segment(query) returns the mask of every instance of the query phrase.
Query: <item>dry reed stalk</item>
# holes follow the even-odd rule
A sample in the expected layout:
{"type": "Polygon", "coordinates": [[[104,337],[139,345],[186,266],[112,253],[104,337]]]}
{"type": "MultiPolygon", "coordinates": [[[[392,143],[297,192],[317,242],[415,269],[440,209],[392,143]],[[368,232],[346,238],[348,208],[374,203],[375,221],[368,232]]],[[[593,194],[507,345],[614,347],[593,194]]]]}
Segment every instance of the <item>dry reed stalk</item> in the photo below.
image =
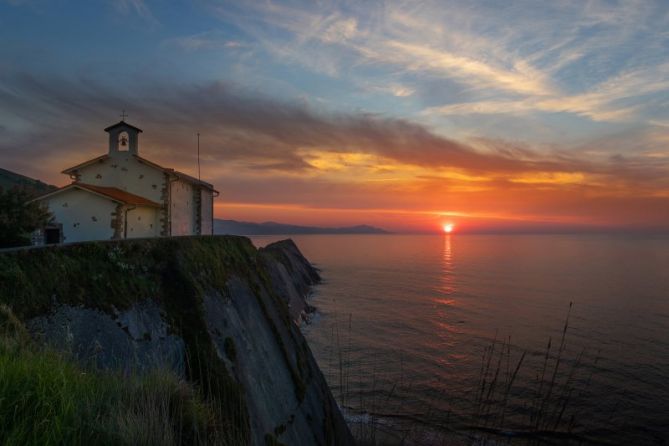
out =
{"type": "Polygon", "coordinates": [[[540,427],[542,419],[544,415],[544,409],[547,409],[547,405],[550,403],[550,399],[555,385],[558,372],[565,346],[566,333],[568,329],[570,313],[574,302],[570,302],[568,311],[562,333],[560,345],[553,372],[546,396],[543,400],[541,405],[536,424],[537,429],[540,427]]]}
{"type": "MultiPolygon", "coordinates": [[[[557,431],[560,422],[563,416],[574,388],[571,384],[576,371],[580,364],[586,349],[583,349],[577,358],[577,359],[573,365],[567,378],[563,384],[561,394],[563,395],[558,400],[558,401],[562,400],[562,406],[556,405],[553,415],[554,423],[553,430],[557,431]]],[[[547,428],[549,420],[547,420],[546,428],[547,428]]]]}
{"type": "MultiPolygon", "coordinates": [[[[477,409],[476,411],[477,425],[480,418],[483,401],[483,396],[485,393],[485,388],[486,386],[488,373],[490,369],[490,365],[493,357],[497,338],[497,330],[491,346],[485,350],[489,351],[485,368],[480,380],[480,386],[478,395],[477,400],[477,409]]],[[[486,356],[484,352],[484,362],[486,356]]]]}
{"type": "MultiPolygon", "coordinates": [[[[582,399],[585,393],[589,388],[593,376],[601,355],[601,350],[599,350],[592,365],[592,369],[587,379],[585,384],[579,392],[578,399],[582,399]]],[[[578,411],[573,413],[568,424],[567,432],[571,433],[578,415],[579,415],[578,411]]]]}
{"type": "Polygon", "coordinates": [[[504,340],[499,354],[499,358],[495,372],[494,376],[488,388],[488,392],[485,400],[486,406],[486,410],[484,418],[484,422],[483,426],[486,428],[489,420],[490,411],[494,402],[493,398],[498,379],[502,364],[505,347],[504,340]]]}
{"type": "Polygon", "coordinates": [[[539,413],[538,406],[541,399],[542,392],[545,375],[549,359],[552,343],[552,337],[549,337],[548,343],[546,349],[546,353],[544,358],[544,362],[541,374],[541,378],[538,378],[538,387],[533,404],[533,409],[530,414],[530,418],[531,422],[530,424],[535,425],[538,429],[538,420],[535,419],[539,413]]]}
{"type": "Polygon", "coordinates": [[[523,352],[508,382],[504,396],[502,404],[503,404],[502,408],[500,424],[499,425],[500,429],[502,429],[504,424],[505,414],[509,396],[511,389],[526,355],[527,351],[523,351],[523,352]]]}

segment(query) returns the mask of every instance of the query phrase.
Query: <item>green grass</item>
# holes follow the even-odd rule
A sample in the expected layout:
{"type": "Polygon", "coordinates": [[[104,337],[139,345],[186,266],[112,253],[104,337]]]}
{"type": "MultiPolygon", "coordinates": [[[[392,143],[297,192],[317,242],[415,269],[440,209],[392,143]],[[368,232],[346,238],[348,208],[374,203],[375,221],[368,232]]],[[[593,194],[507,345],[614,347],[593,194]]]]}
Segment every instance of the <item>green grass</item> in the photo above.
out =
{"type": "MultiPolygon", "coordinates": [[[[243,403],[231,408],[220,395],[213,395],[197,383],[181,380],[173,371],[161,369],[141,374],[124,374],[118,371],[85,369],[64,353],[36,346],[21,322],[6,305],[0,305],[0,445],[11,445],[239,445],[248,443],[248,434],[243,423],[239,426],[229,426],[229,420],[246,420],[246,408],[243,403]]],[[[209,383],[215,378],[202,377],[209,383]]]]}
{"type": "MultiPolygon", "coordinates": [[[[285,302],[273,290],[264,258],[246,237],[182,237],[82,243],[0,253],[0,303],[12,308],[21,321],[51,312],[56,303],[97,309],[112,314],[148,299],[154,300],[163,308],[172,333],[182,338],[186,347],[186,384],[163,379],[166,388],[157,393],[181,395],[185,385],[194,396],[188,400],[208,409],[214,418],[214,432],[225,432],[216,440],[222,444],[247,444],[250,438],[250,426],[243,390],[227,369],[206,329],[203,305],[205,295],[217,295],[227,299],[227,285],[230,277],[238,277],[250,286],[281,351],[295,386],[296,397],[302,402],[310,378],[306,364],[306,344],[298,339],[285,302]],[[285,345],[290,339],[298,344],[295,355],[290,355],[285,345]]],[[[151,431],[126,407],[138,392],[148,391],[148,382],[139,378],[126,379],[112,374],[87,374],[54,353],[24,351],[19,353],[3,351],[3,360],[6,367],[24,367],[24,374],[32,373],[50,381],[42,387],[57,388],[58,383],[69,386],[55,395],[54,407],[69,408],[73,413],[59,412],[59,423],[43,422],[53,436],[55,426],[72,426],[57,435],[74,435],[48,444],[68,444],[83,432],[95,432],[95,444],[118,444],[123,442],[114,436],[120,430],[143,432],[151,431]],[[118,391],[125,397],[114,399],[106,389],[119,389],[122,383],[127,386],[118,391]],[[81,399],[81,403],[61,400],[69,392],[81,399]],[[39,363],[50,364],[56,375],[45,374],[50,370],[39,370],[39,363]],[[106,401],[107,406],[88,408],[96,400],[106,401]],[[95,413],[99,410],[93,422],[79,412],[95,413]],[[109,428],[109,417],[115,424],[109,428]],[[86,428],[76,423],[88,423],[86,428]]],[[[177,443],[210,441],[201,434],[201,423],[192,428],[178,430],[177,443]]],[[[230,339],[225,341],[224,354],[234,363],[239,355],[230,339]]],[[[11,431],[39,433],[40,429],[23,426],[18,421],[11,431]]],[[[182,411],[185,400],[177,399],[168,403],[167,408],[182,411]]],[[[129,444],[173,444],[166,440],[144,442],[134,438],[129,444]]],[[[10,410],[7,400],[0,400],[0,417],[10,410]]],[[[33,409],[27,406],[26,411],[11,418],[21,421],[33,409]]],[[[156,427],[156,432],[169,434],[173,429],[156,427]]],[[[18,383],[16,387],[40,384],[18,383]]],[[[155,411],[156,406],[140,410],[155,411]]],[[[82,438],[82,445],[92,438],[82,438]]],[[[143,400],[152,401],[150,395],[143,400]]]]}
{"type": "Polygon", "coordinates": [[[124,309],[139,301],[158,296],[165,266],[176,259],[181,267],[191,275],[192,281],[200,295],[210,287],[222,289],[231,274],[247,276],[257,252],[248,239],[241,237],[181,237],[165,239],[153,239],[93,242],[0,253],[0,302],[10,305],[21,319],[43,314],[49,310],[53,301],[110,311],[114,308],[124,309]]]}
{"type": "Polygon", "coordinates": [[[28,343],[24,328],[4,305],[0,311],[0,444],[7,445],[119,445],[240,444],[228,436],[216,420],[220,419],[219,408],[209,403],[195,386],[181,380],[170,371],[158,370],[142,375],[123,375],[117,372],[92,371],[82,368],[62,353],[37,348],[28,343]]]}
{"type": "Polygon", "coordinates": [[[171,331],[182,338],[186,345],[186,379],[201,391],[205,401],[217,411],[217,420],[228,439],[234,439],[246,444],[250,434],[248,417],[242,389],[234,380],[217,354],[206,327],[202,305],[205,292],[225,293],[227,281],[232,275],[252,279],[255,274],[257,252],[249,240],[241,237],[180,237],[174,238],[94,242],[0,253],[0,302],[14,309],[21,320],[48,313],[53,307],[54,303],[88,307],[111,313],[147,299],[157,300],[165,309],[171,331]]]}

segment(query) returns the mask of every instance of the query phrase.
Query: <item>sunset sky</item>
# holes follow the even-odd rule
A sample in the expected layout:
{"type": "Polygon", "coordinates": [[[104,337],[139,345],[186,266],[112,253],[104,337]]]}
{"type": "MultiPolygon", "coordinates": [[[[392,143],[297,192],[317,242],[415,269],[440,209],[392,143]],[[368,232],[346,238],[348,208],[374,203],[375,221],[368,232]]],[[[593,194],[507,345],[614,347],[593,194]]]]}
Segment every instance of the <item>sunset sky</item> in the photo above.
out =
{"type": "Polygon", "coordinates": [[[512,231],[669,230],[669,3],[665,1],[405,1],[296,2],[206,1],[116,1],[0,0],[0,167],[58,185],[70,182],[61,170],[106,152],[105,127],[118,121],[122,108],[130,115],[126,121],[143,129],[139,154],[158,163],[196,174],[196,132],[201,132],[202,176],[222,192],[216,203],[217,218],[322,225],[372,224],[392,231],[439,231],[450,222],[460,231],[512,231]]]}

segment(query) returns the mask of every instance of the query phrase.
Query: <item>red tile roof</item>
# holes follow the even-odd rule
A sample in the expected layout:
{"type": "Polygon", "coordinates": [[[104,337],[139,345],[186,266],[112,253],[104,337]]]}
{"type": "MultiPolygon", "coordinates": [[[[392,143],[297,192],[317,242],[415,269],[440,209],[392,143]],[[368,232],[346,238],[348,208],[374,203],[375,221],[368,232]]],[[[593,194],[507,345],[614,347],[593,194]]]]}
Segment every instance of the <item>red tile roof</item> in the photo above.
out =
{"type": "Polygon", "coordinates": [[[96,186],[88,184],[76,182],[73,185],[108,197],[114,200],[127,204],[143,206],[161,207],[161,204],[117,188],[111,187],[96,186]]]}
{"type": "Polygon", "coordinates": [[[161,207],[161,204],[117,188],[91,185],[86,183],[74,182],[57,190],[36,198],[35,200],[40,200],[59,193],[74,187],[91,192],[95,194],[100,195],[120,203],[138,206],[161,207]]]}

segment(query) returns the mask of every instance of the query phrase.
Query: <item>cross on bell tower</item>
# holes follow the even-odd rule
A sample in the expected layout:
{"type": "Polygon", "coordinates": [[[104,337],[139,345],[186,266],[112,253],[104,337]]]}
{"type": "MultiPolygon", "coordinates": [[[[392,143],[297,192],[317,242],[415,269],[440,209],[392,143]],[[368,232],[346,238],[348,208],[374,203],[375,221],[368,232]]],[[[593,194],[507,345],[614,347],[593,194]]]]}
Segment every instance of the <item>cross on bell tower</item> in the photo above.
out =
{"type": "Polygon", "coordinates": [[[122,114],[119,116],[123,119],[120,120],[124,122],[126,117],[128,117],[128,116],[125,111],[126,110],[122,110],[122,114]]]}

